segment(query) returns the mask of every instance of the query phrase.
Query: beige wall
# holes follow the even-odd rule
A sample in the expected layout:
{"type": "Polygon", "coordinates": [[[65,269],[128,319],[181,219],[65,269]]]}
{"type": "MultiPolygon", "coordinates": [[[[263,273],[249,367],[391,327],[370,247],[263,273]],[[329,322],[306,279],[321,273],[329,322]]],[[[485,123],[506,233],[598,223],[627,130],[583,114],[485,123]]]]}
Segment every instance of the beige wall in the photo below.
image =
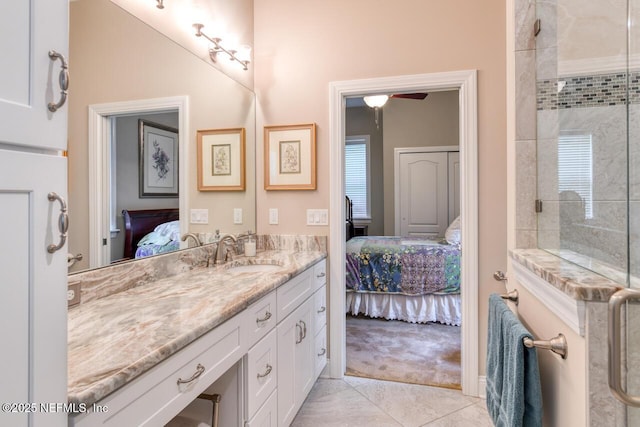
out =
{"type": "Polygon", "coordinates": [[[76,271],[88,267],[89,224],[88,185],[87,106],[93,104],[175,96],[189,95],[189,134],[186,140],[188,145],[189,179],[188,187],[190,207],[209,209],[209,225],[189,226],[190,230],[195,232],[210,231],[219,228],[226,232],[240,232],[255,227],[255,195],[254,191],[255,149],[255,98],[252,92],[212,67],[207,63],[140,22],[107,0],[91,0],[70,2],[70,49],[69,66],[71,77],[69,105],[69,214],[70,218],[69,239],[69,252],[84,254],[84,260],[77,264],[76,271]],[[219,129],[245,127],[247,132],[247,192],[201,192],[197,191],[196,156],[196,131],[200,129],[219,129]],[[244,209],[244,224],[233,226],[233,210],[236,206],[244,209]]]}
{"type": "Polygon", "coordinates": [[[459,110],[458,91],[431,92],[425,99],[420,101],[411,99],[391,98],[384,107],[384,199],[390,203],[385,203],[384,220],[384,229],[386,235],[393,235],[395,231],[395,207],[393,202],[395,197],[394,149],[399,148],[437,146],[459,146],[459,110]]]}
{"type": "Polygon", "coordinates": [[[485,370],[487,302],[489,293],[502,290],[502,286],[493,280],[492,271],[506,268],[506,69],[505,2],[501,0],[471,2],[458,0],[443,2],[426,2],[422,0],[405,0],[393,2],[374,2],[362,0],[343,1],[337,0],[300,2],[293,0],[270,1],[255,0],[255,88],[258,99],[258,151],[257,185],[258,233],[329,234],[329,227],[305,226],[306,208],[329,208],[329,83],[333,81],[471,69],[478,69],[478,94],[479,276],[477,280],[479,291],[479,370],[482,375],[485,370]],[[264,125],[304,123],[318,123],[317,143],[318,183],[316,191],[264,191],[261,132],[264,125]],[[279,208],[280,225],[268,225],[267,208],[279,208]]]}

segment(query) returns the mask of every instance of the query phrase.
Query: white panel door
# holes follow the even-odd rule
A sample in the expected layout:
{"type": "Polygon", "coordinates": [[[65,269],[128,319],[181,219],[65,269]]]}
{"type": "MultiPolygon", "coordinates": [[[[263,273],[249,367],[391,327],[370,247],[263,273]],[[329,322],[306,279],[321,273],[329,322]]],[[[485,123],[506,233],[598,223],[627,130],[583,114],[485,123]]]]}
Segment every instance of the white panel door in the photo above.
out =
{"type": "Polygon", "coordinates": [[[66,319],[67,312],[66,293],[67,284],[66,247],[52,254],[47,251],[47,246],[60,242],[59,219],[61,203],[49,201],[47,195],[51,190],[66,197],[66,175],[67,165],[65,157],[29,153],[0,149],[0,222],[3,226],[3,236],[0,240],[0,323],[3,329],[3,347],[0,366],[0,403],[33,403],[37,411],[29,413],[0,412],[0,426],[34,426],[66,426],[67,414],[60,409],[48,414],[39,404],[67,402],[67,379],[66,350],[67,346],[66,319]]]}
{"type": "Polygon", "coordinates": [[[399,157],[399,232],[401,236],[443,236],[448,225],[448,161],[446,152],[424,152],[422,153],[401,153],[399,157]]]}
{"type": "Polygon", "coordinates": [[[3,59],[2,73],[0,80],[0,115],[2,122],[0,129],[0,143],[64,150],[66,146],[67,106],[63,106],[56,112],[49,111],[48,103],[56,104],[61,100],[60,73],[63,65],[61,59],[51,59],[48,52],[52,50],[68,57],[68,0],[3,0],[0,4],[0,49],[3,59]]]}

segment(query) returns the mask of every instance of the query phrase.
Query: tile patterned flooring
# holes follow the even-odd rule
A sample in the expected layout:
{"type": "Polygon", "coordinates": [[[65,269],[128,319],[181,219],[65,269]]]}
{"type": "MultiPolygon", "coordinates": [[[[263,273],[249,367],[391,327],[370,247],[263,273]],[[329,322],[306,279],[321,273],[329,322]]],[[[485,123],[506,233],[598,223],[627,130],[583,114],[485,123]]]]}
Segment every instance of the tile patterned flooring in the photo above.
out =
{"type": "Polygon", "coordinates": [[[472,425],[476,427],[492,427],[492,422],[487,412],[484,399],[465,396],[459,391],[441,388],[408,384],[345,376],[343,380],[319,378],[291,425],[295,427],[339,426],[368,427],[388,426],[399,427],[464,427],[472,425]]]}

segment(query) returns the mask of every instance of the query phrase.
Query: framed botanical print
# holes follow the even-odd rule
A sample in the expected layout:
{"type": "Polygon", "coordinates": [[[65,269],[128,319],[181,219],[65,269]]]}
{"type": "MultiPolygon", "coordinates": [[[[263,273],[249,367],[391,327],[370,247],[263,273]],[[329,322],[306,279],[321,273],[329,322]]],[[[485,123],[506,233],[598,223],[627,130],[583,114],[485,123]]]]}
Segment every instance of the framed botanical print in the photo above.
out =
{"type": "Polygon", "coordinates": [[[178,130],[174,128],[145,120],[138,120],[139,134],[139,198],[169,198],[178,197],[178,165],[178,130]]]}
{"type": "Polygon", "coordinates": [[[203,191],[245,191],[245,128],[235,128],[233,129],[205,130],[197,131],[197,156],[198,190],[203,191]]]}
{"type": "Polygon", "coordinates": [[[265,178],[265,190],[316,190],[316,124],[303,124],[301,125],[265,126],[264,136],[265,178]]]}

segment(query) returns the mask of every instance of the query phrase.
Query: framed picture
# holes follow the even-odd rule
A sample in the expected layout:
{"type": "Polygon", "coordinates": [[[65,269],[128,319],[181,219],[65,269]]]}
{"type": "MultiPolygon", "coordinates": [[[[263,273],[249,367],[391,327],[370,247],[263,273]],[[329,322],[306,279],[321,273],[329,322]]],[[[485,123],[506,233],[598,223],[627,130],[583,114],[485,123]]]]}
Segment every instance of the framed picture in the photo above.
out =
{"type": "Polygon", "coordinates": [[[278,126],[265,126],[264,130],[265,184],[265,190],[316,190],[316,124],[310,124],[278,126]]]}
{"type": "Polygon", "coordinates": [[[245,128],[236,128],[234,129],[206,130],[197,131],[197,158],[198,190],[203,191],[245,191],[245,128]]]}
{"type": "Polygon", "coordinates": [[[138,121],[139,133],[139,198],[178,198],[178,179],[178,148],[179,144],[178,137],[178,129],[141,119],[138,121]]]}

